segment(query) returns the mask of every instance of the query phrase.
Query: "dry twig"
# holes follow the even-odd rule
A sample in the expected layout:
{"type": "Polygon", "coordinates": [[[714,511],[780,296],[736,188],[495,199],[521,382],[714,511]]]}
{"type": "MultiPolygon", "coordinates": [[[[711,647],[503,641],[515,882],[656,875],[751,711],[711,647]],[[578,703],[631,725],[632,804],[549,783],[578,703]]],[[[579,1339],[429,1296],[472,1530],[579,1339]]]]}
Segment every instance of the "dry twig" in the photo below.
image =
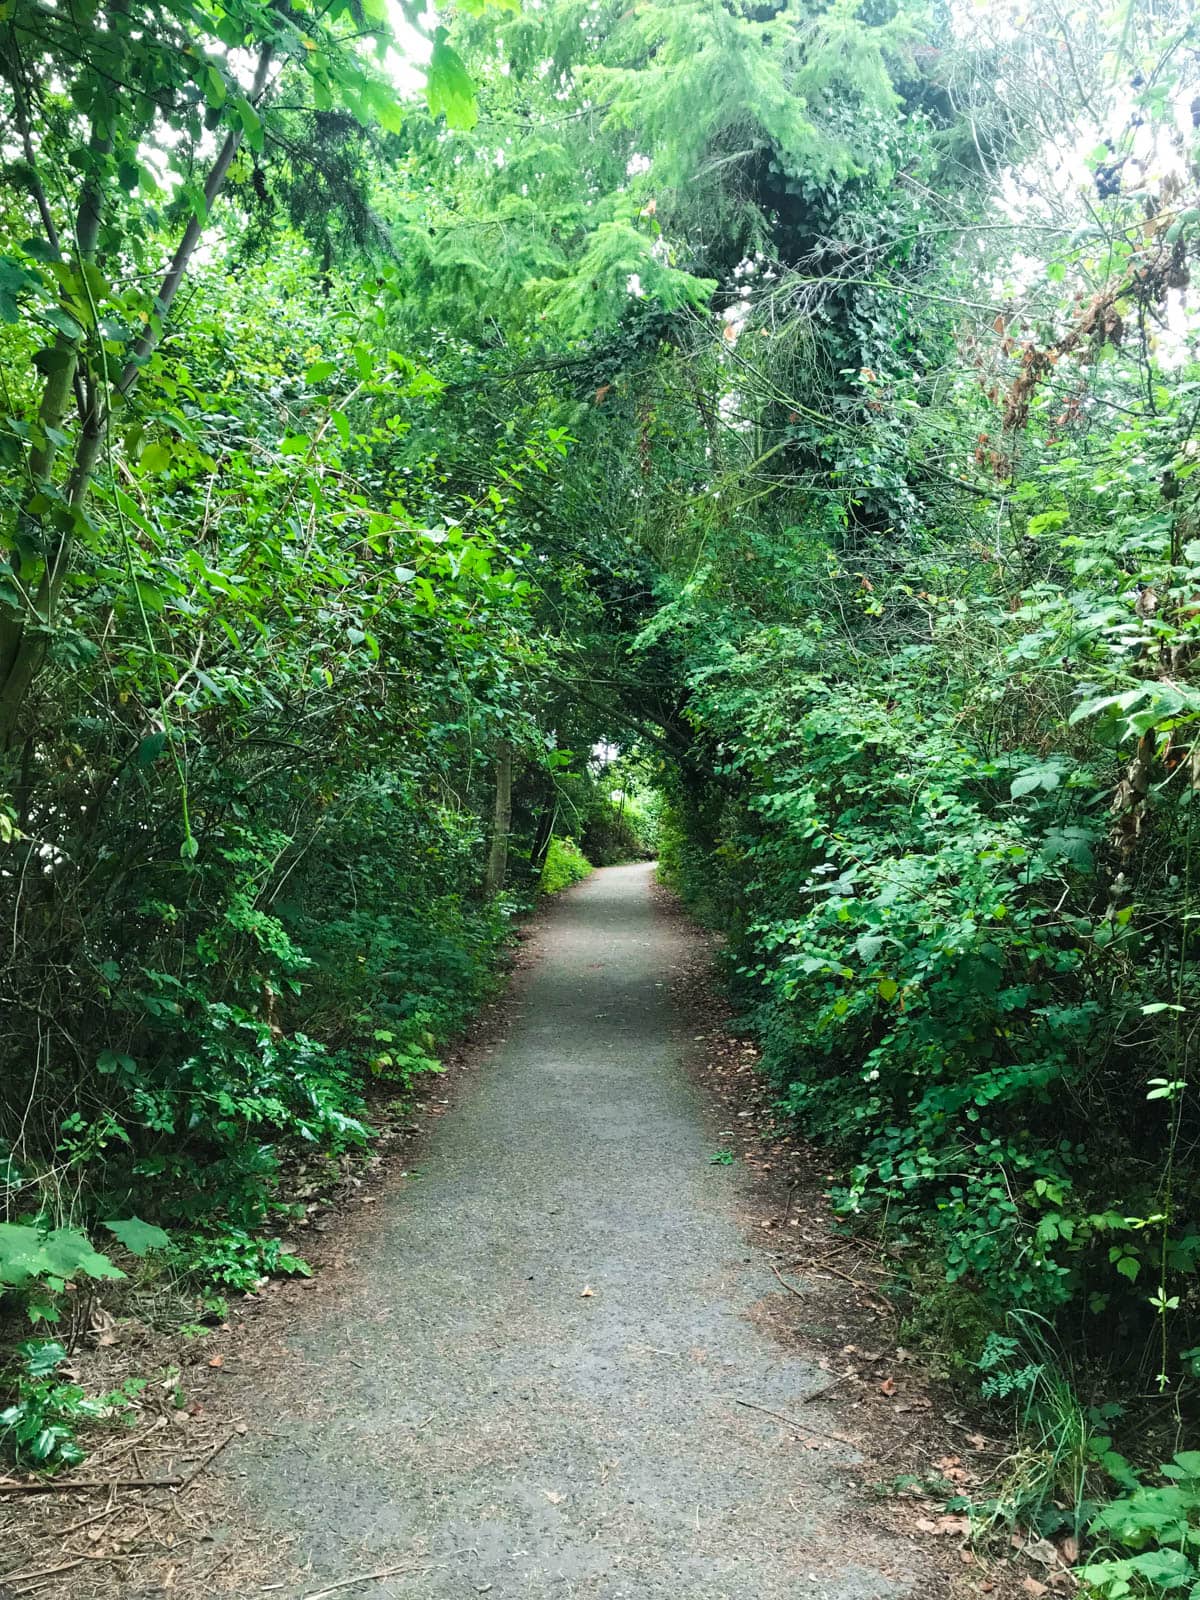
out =
{"type": "MultiPolygon", "coordinates": [[[[303,1600],[320,1600],[341,1590],[365,1583],[378,1581],[391,1576],[414,1573],[422,1573],[438,1569],[439,1561],[412,1564],[406,1563],[387,1567],[341,1579],[326,1587],[308,1594],[303,1600]]],[[[471,1553],[465,1549],[445,1553],[447,1558],[471,1553]]]]}

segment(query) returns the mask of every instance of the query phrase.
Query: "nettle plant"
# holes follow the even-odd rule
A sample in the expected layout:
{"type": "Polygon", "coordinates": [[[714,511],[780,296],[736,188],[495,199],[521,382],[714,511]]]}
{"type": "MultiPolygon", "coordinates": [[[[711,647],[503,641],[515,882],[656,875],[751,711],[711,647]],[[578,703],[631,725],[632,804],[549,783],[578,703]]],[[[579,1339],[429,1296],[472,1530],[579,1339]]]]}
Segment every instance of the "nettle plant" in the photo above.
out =
{"type": "MultiPolygon", "coordinates": [[[[125,1278],[125,1273],[106,1255],[95,1249],[87,1235],[75,1229],[30,1223],[0,1223],[0,1294],[18,1301],[32,1323],[60,1323],[64,1314],[64,1299],[69,1288],[125,1278]]],[[[103,1223],[129,1253],[139,1257],[169,1246],[170,1240],[163,1230],[136,1217],[103,1223]]]]}
{"type": "Polygon", "coordinates": [[[1089,1532],[1099,1549],[1079,1571],[1084,1582],[1108,1600],[1126,1600],[1129,1596],[1166,1595],[1186,1590],[1193,1599],[1200,1591],[1200,1451],[1181,1451],[1160,1468],[1161,1485],[1137,1484],[1131,1491],[1105,1505],[1092,1520],[1089,1532]]]}

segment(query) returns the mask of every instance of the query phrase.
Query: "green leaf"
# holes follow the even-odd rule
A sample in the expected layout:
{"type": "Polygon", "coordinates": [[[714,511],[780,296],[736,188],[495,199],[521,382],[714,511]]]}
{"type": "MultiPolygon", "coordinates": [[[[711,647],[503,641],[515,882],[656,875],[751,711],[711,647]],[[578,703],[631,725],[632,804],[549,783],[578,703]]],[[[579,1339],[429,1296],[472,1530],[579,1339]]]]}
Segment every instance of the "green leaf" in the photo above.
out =
{"type": "Polygon", "coordinates": [[[67,1352],[63,1345],[55,1341],[31,1341],[26,1342],[20,1346],[18,1352],[21,1356],[26,1370],[30,1377],[39,1378],[50,1376],[67,1358],[67,1352]]]}
{"type": "Polygon", "coordinates": [[[57,1229],[44,1232],[33,1226],[5,1223],[0,1225],[0,1282],[17,1287],[33,1280],[60,1284],[79,1274],[93,1278],[120,1278],[125,1275],[104,1256],[95,1251],[85,1235],[72,1229],[57,1229]]]}
{"type": "Polygon", "coordinates": [[[161,441],[152,441],[142,452],[138,464],[141,471],[147,474],[158,474],[168,469],[171,463],[171,452],[167,444],[161,441]]]}
{"type": "Polygon", "coordinates": [[[35,237],[22,241],[21,248],[24,253],[34,259],[47,264],[60,261],[62,257],[46,239],[35,237]]]}
{"type": "Polygon", "coordinates": [[[312,364],[306,371],[305,377],[308,384],[316,385],[324,382],[338,370],[338,363],[331,360],[322,360],[312,364]]]}
{"type": "Polygon", "coordinates": [[[139,770],[145,770],[155,762],[165,747],[167,740],[166,732],[156,732],[145,737],[141,740],[134,760],[134,767],[139,770]]]}
{"type": "Polygon", "coordinates": [[[883,978],[878,985],[878,994],[886,1002],[892,1001],[899,992],[899,985],[893,978],[883,978]]]}
{"type": "Polygon", "coordinates": [[[258,112],[246,97],[240,95],[234,103],[239,116],[246,143],[250,149],[256,153],[261,153],[264,146],[263,124],[258,112]]]}
{"type": "Polygon", "coordinates": [[[38,280],[18,262],[11,257],[0,257],[0,321],[12,324],[20,321],[21,311],[16,296],[23,290],[37,284],[38,280]]]}
{"type": "Polygon", "coordinates": [[[170,1237],[160,1228],[134,1216],[126,1219],[105,1221],[102,1225],[112,1233],[127,1250],[138,1256],[145,1256],[150,1250],[169,1247],[170,1237]]]}
{"type": "Polygon", "coordinates": [[[436,31],[431,58],[427,71],[426,96],[430,111],[435,116],[443,115],[449,128],[464,130],[474,127],[478,119],[475,85],[457,52],[446,42],[447,30],[440,26],[436,31]]]}
{"type": "Polygon", "coordinates": [[[1010,791],[1011,798],[1018,799],[1038,789],[1049,791],[1059,787],[1062,774],[1058,765],[1040,764],[1024,770],[1012,780],[1010,791]]]}

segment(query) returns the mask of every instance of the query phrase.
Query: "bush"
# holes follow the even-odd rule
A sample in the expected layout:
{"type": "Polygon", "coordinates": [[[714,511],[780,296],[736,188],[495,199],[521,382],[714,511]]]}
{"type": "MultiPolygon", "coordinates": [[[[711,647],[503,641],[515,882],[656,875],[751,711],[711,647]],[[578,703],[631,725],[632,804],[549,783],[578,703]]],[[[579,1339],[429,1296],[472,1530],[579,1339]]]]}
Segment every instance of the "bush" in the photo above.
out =
{"type": "Polygon", "coordinates": [[[555,893],[587,877],[594,870],[592,864],[572,839],[556,837],[551,841],[541,879],[541,891],[547,894],[555,893]]]}
{"type": "MultiPolygon", "coordinates": [[[[965,688],[931,697],[926,688],[961,641],[952,627],[945,641],[910,646],[889,660],[862,660],[853,680],[825,671],[816,631],[771,629],[752,635],[707,676],[692,711],[725,742],[722,772],[702,790],[677,787],[664,836],[663,864],[691,901],[726,927],[735,985],[764,1043],[764,1065],[785,1111],[848,1160],[832,1199],[842,1217],[885,1223],[890,1238],[919,1242],[950,1282],[981,1296],[994,1319],[1019,1306],[1051,1317],[1090,1312],[1098,1343],[1138,1352],[1163,1305],[1177,1312],[1182,1343],[1200,1249],[1195,1169],[1176,1162],[1171,1206],[1159,1194],[1162,1149],[1194,1138],[1195,1113],[1173,1105],[1173,1009],[1161,1000],[1153,918],[1097,891],[1097,864],[1106,845],[1106,800],[1081,735],[1050,749],[1010,736],[1000,751],[960,713],[965,688]]],[[[1003,704],[1014,694],[1014,661],[1001,642],[969,660],[976,703],[1003,704]]],[[[1145,853],[1142,893],[1162,874],[1155,898],[1174,893],[1165,874],[1185,870],[1145,853]]],[[[1193,964],[1178,971],[1172,1006],[1195,1003],[1200,976],[1193,964]]],[[[994,621],[985,602],[970,625],[977,645],[994,621]]]]}

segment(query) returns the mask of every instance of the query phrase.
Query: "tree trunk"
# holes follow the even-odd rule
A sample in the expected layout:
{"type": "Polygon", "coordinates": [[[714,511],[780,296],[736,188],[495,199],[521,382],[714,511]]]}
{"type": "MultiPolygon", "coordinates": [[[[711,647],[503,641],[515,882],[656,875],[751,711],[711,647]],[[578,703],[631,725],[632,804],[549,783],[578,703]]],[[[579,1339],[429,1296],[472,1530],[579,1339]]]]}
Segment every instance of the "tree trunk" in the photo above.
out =
{"type": "Polygon", "coordinates": [[[509,837],[511,828],[513,752],[511,742],[503,739],[497,747],[496,770],[496,784],[492,839],[484,881],[484,895],[489,901],[503,889],[506,873],[509,837]]]}
{"type": "Polygon", "coordinates": [[[535,882],[539,879],[544,868],[558,815],[557,801],[551,800],[543,808],[539,816],[530,855],[530,863],[531,875],[535,882]]]}

